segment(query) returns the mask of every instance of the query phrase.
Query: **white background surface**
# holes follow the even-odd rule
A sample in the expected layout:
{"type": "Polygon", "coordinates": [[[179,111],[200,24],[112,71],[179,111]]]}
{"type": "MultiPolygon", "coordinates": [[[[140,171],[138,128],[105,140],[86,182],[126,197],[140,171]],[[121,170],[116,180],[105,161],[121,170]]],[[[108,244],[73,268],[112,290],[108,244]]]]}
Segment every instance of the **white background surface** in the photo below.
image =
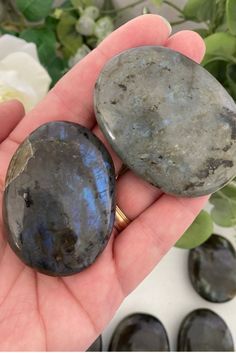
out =
{"type": "MultiPolygon", "coordinates": [[[[218,304],[211,303],[201,298],[193,288],[189,279],[187,262],[188,258],[188,251],[176,248],[172,248],[156,267],[153,271],[133,293],[125,300],[113,319],[109,326],[103,333],[103,350],[106,351],[112,334],[116,326],[123,318],[132,313],[139,312],[149,313],[160,319],[166,329],[170,342],[170,347],[172,351],[176,351],[177,347],[176,343],[177,341],[178,330],[182,321],[187,314],[191,311],[198,308],[208,308],[214,311],[223,318],[229,327],[233,336],[236,350],[236,297],[232,300],[226,303],[218,304]]],[[[233,243],[236,249],[236,229],[223,228],[215,226],[215,233],[226,237],[233,243]]]]}

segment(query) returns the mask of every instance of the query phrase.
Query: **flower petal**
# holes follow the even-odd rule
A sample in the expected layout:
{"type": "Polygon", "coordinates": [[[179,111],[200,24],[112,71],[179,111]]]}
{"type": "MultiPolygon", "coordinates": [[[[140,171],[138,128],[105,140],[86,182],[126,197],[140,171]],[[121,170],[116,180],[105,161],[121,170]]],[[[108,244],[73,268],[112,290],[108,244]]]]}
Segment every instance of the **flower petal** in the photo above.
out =
{"type": "Polygon", "coordinates": [[[37,101],[40,101],[44,97],[48,90],[50,85],[51,79],[49,75],[42,65],[36,61],[29,55],[25,53],[17,52],[12,54],[11,54],[4,58],[0,63],[0,69],[3,70],[10,71],[8,70],[16,71],[19,78],[23,82],[29,85],[36,92],[37,96],[37,101]]]}
{"type": "MultiPolygon", "coordinates": [[[[17,72],[9,70],[9,71],[4,70],[0,70],[0,103],[6,101],[13,99],[17,99],[24,105],[25,111],[28,111],[34,107],[38,101],[38,98],[36,93],[28,83],[22,81],[17,72]]],[[[0,63],[0,68],[2,65],[0,63]]]]}
{"type": "Polygon", "coordinates": [[[8,34],[6,34],[0,37],[0,60],[1,60],[10,54],[16,52],[24,52],[28,54],[36,60],[39,61],[37,53],[37,49],[35,44],[33,43],[29,43],[22,39],[8,34]]]}

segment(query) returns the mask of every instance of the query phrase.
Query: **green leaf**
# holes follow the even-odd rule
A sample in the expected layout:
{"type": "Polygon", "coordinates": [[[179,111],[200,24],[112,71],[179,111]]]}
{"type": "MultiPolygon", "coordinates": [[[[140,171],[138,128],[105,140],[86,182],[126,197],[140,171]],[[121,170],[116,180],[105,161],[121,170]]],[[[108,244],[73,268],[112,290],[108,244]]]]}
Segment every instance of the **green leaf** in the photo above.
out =
{"type": "Polygon", "coordinates": [[[53,1],[54,0],[16,0],[16,6],[19,11],[23,14],[26,19],[33,22],[35,21],[39,21],[43,19],[49,14],[52,7],[53,1]]]}
{"type": "Polygon", "coordinates": [[[18,36],[18,32],[13,30],[7,29],[3,27],[0,27],[0,35],[6,34],[15,35],[13,36],[18,36]]]}
{"type": "Polygon", "coordinates": [[[68,14],[63,14],[57,26],[57,35],[60,42],[63,46],[63,51],[67,59],[68,58],[74,55],[77,51],[78,48],[83,44],[83,40],[81,35],[76,31],[75,26],[77,21],[76,17],[73,16],[67,13],[68,14]]]}
{"type": "Polygon", "coordinates": [[[226,227],[230,227],[236,225],[236,182],[234,181],[233,181],[223,188],[212,195],[210,199],[210,203],[214,206],[211,212],[212,217],[215,223],[221,226],[226,227]]]}
{"type": "Polygon", "coordinates": [[[94,49],[97,45],[98,40],[97,37],[93,36],[89,36],[91,37],[86,37],[85,40],[86,44],[91,48],[89,49],[94,49]]]}
{"type": "Polygon", "coordinates": [[[156,6],[160,6],[163,2],[165,0],[151,0],[152,3],[156,6]]]}
{"type": "Polygon", "coordinates": [[[191,249],[196,247],[203,243],[210,237],[213,232],[213,223],[212,219],[209,214],[205,211],[203,209],[191,225],[185,232],[175,245],[177,247],[185,249],[191,249]]]}
{"type": "Polygon", "coordinates": [[[84,8],[85,4],[84,6],[84,1],[82,0],[70,0],[73,7],[79,10],[84,8]]]}
{"type": "Polygon", "coordinates": [[[236,64],[228,64],[226,70],[226,74],[227,80],[230,90],[230,92],[234,100],[236,100],[236,64]]]}
{"type": "Polygon", "coordinates": [[[210,24],[210,25],[212,32],[219,31],[217,32],[221,31],[218,29],[222,28],[222,32],[224,31],[223,28],[225,28],[226,16],[225,14],[226,0],[216,0],[216,11],[213,19],[213,23],[210,24]]]}
{"type": "Polygon", "coordinates": [[[203,38],[207,37],[209,35],[209,31],[207,29],[201,28],[199,29],[194,29],[195,33],[196,32],[203,38]]]}
{"type": "Polygon", "coordinates": [[[236,0],[227,0],[226,5],[226,15],[227,23],[229,30],[232,34],[236,35],[236,0]]]}
{"type": "Polygon", "coordinates": [[[202,62],[203,67],[204,66],[217,56],[229,61],[234,60],[234,58],[236,51],[236,37],[235,37],[229,33],[219,32],[217,32],[205,38],[206,52],[206,53],[202,62]]]}
{"type": "Polygon", "coordinates": [[[32,42],[36,44],[40,61],[47,69],[47,65],[49,57],[51,57],[55,55],[56,43],[56,39],[55,35],[50,29],[44,28],[29,28],[20,33],[20,38],[24,39],[28,42],[32,42]]]}
{"type": "Polygon", "coordinates": [[[223,86],[226,86],[227,84],[226,72],[227,62],[223,60],[218,60],[217,56],[213,58],[215,59],[205,65],[205,69],[209,71],[223,86]]]}
{"type": "Polygon", "coordinates": [[[52,79],[51,87],[61,78],[61,77],[65,72],[67,68],[67,64],[66,61],[56,56],[56,38],[54,33],[48,28],[37,28],[33,29],[28,29],[24,31],[19,36],[29,42],[33,42],[36,44],[40,61],[47,70],[52,79]]]}
{"type": "Polygon", "coordinates": [[[49,87],[53,87],[55,84],[66,72],[68,70],[67,61],[55,56],[48,61],[47,69],[52,79],[51,86],[49,87]]]}
{"type": "Polygon", "coordinates": [[[226,32],[228,31],[228,27],[226,22],[226,18],[215,28],[215,32],[226,32]]]}
{"type": "Polygon", "coordinates": [[[95,6],[99,8],[100,10],[104,5],[105,1],[103,0],[70,0],[72,5],[76,8],[85,8],[89,6],[95,6]]]}
{"type": "Polygon", "coordinates": [[[212,20],[216,10],[216,1],[214,0],[188,0],[183,10],[184,16],[185,14],[186,19],[191,20],[193,20],[199,22],[210,20],[212,20]]]}
{"type": "Polygon", "coordinates": [[[58,23],[58,19],[54,18],[56,17],[49,16],[47,17],[46,17],[44,25],[47,29],[49,29],[54,32],[56,32],[56,28],[58,23]]]}
{"type": "Polygon", "coordinates": [[[30,29],[30,28],[23,31],[19,36],[29,42],[32,42],[36,44],[39,57],[41,63],[45,67],[52,79],[51,87],[61,78],[65,71],[66,71],[67,65],[66,61],[56,56],[56,38],[54,32],[48,28],[38,28],[30,29]]]}

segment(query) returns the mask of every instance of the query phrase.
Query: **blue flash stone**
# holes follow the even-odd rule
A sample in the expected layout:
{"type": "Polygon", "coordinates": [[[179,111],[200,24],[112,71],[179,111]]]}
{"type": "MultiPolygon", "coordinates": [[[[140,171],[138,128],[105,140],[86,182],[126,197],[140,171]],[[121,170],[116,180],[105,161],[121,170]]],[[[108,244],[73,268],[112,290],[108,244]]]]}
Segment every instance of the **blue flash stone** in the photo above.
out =
{"type": "Polygon", "coordinates": [[[113,227],[115,210],[114,190],[115,184],[115,174],[112,160],[107,150],[100,140],[87,129],[77,124],[62,121],[45,124],[34,131],[20,146],[12,158],[7,175],[3,203],[3,217],[8,240],[11,247],[24,263],[45,274],[56,276],[63,276],[78,273],[93,263],[97,257],[104,249],[109,239],[113,227]]]}

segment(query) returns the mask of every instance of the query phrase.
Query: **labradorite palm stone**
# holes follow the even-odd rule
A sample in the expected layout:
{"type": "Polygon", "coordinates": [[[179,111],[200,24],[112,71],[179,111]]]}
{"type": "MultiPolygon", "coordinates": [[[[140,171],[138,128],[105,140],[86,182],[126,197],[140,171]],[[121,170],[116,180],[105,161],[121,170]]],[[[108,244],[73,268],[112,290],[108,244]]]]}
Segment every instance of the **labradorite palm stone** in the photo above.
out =
{"type": "Polygon", "coordinates": [[[23,262],[37,270],[46,274],[56,276],[70,275],[81,271],[93,263],[97,257],[104,249],[109,239],[114,220],[114,191],[115,179],[113,163],[109,154],[102,143],[87,129],[77,124],[65,122],[51,122],[40,127],[32,133],[20,146],[14,155],[9,166],[4,194],[3,209],[3,217],[9,244],[23,262]]]}
{"type": "Polygon", "coordinates": [[[211,302],[222,303],[233,299],[236,295],[236,252],[232,244],[224,237],[213,234],[205,243],[191,250],[189,254],[188,265],[189,275],[193,286],[198,293],[205,299],[211,302]]]}
{"type": "Polygon", "coordinates": [[[218,315],[214,312],[208,309],[197,309],[188,314],[183,321],[180,327],[178,336],[177,351],[199,351],[207,352],[211,351],[215,352],[222,351],[234,351],[234,344],[233,340],[232,335],[227,325],[223,319],[218,315]]]}
{"type": "Polygon", "coordinates": [[[128,167],[147,181],[160,188],[167,193],[186,196],[197,196],[212,193],[226,184],[230,179],[236,175],[236,106],[233,100],[216,79],[202,67],[183,55],[170,49],[156,46],[146,46],[128,50],[112,58],[104,67],[97,81],[95,88],[95,110],[98,123],[114,149],[128,167]]]}
{"type": "Polygon", "coordinates": [[[164,351],[170,351],[169,340],[165,329],[162,323],[158,319],[151,315],[142,313],[135,313],[123,319],[118,325],[113,334],[109,347],[109,351],[118,351],[149,352],[153,351],[157,352],[164,351]]]}

